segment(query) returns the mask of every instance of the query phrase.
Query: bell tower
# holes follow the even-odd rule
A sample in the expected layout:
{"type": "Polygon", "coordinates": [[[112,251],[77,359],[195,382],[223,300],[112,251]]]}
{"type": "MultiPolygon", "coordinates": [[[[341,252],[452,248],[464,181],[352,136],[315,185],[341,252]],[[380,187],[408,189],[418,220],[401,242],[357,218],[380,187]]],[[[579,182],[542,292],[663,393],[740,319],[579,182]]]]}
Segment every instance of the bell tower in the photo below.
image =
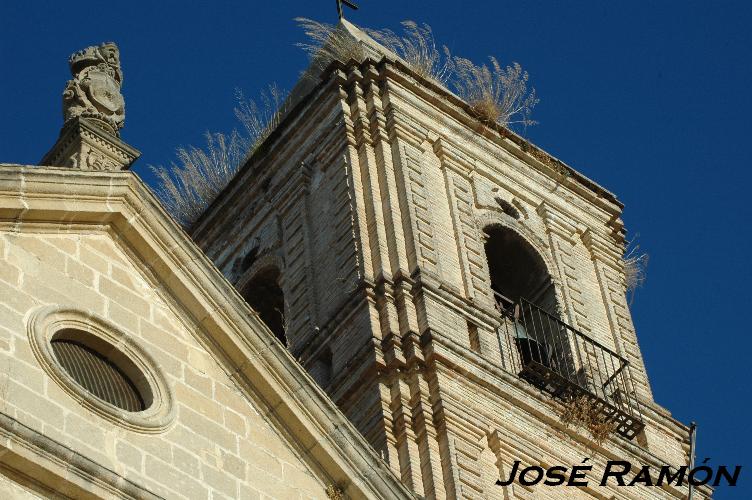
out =
{"type": "MultiPolygon", "coordinates": [[[[608,460],[625,460],[638,465],[686,465],[688,449],[687,428],[654,402],[625,295],[623,206],[612,193],[508,130],[477,120],[468,104],[417,72],[345,20],[339,26],[365,48],[363,61],[334,62],[311,82],[310,73],[292,93],[285,117],[191,231],[194,238],[270,327],[269,342],[282,341],[409,487],[426,498],[543,498],[563,495],[562,488],[495,484],[519,460],[523,466],[575,466],[587,458],[597,478],[608,460]]],[[[566,488],[566,493],[587,497],[645,498],[656,494],[641,487],[617,488],[591,480],[588,488],[566,488]]],[[[686,497],[684,487],[668,487],[659,492],[669,498],[686,497]]]]}

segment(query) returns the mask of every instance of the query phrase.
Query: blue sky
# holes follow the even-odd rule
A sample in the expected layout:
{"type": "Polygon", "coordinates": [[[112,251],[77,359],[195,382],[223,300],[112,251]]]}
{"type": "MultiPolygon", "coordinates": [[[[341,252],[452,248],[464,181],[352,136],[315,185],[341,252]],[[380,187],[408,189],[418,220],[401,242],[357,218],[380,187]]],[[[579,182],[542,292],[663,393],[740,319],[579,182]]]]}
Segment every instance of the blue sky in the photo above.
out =
{"type": "MultiPolygon", "coordinates": [[[[632,310],[656,399],[683,422],[699,422],[699,460],[709,456],[712,464],[750,464],[750,353],[752,349],[749,326],[751,270],[748,189],[752,182],[748,146],[752,113],[751,8],[748,2],[614,2],[592,1],[546,2],[360,0],[361,10],[347,15],[354,23],[371,28],[396,27],[403,18],[431,24],[437,39],[457,54],[480,62],[490,54],[504,62],[519,61],[528,72],[541,100],[533,115],[541,124],[526,130],[529,139],[617,194],[626,206],[624,218],[631,234],[639,233],[640,246],[650,254],[647,284],[637,293],[632,310]]],[[[0,161],[35,164],[55,141],[61,124],[61,92],[68,77],[67,55],[85,46],[112,39],[119,44],[125,77],[126,124],[121,137],[144,153],[133,169],[149,182],[148,164],[169,164],[176,146],[202,143],[204,130],[227,131],[236,125],[232,111],[235,87],[252,96],[272,81],[289,90],[306,64],[306,56],[293,44],[303,37],[291,19],[300,15],[334,23],[336,19],[334,1],[243,2],[3,2],[0,6],[0,110],[0,161]]],[[[752,497],[750,471],[745,469],[738,488],[718,490],[716,499],[752,497]]]]}

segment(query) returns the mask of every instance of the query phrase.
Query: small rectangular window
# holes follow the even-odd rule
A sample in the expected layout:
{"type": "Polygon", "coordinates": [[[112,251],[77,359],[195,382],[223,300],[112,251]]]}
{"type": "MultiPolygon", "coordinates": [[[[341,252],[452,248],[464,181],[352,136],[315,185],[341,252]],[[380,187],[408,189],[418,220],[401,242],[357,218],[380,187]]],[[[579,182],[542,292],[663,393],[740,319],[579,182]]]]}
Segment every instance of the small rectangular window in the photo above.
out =
{"type": "Polygon", "coordinates": [[[470,349],[477,353],[481,353],[480,339],[479,337],[478,326],[473,323],[469,321],[467,323],[469,339],[470,349]]]}

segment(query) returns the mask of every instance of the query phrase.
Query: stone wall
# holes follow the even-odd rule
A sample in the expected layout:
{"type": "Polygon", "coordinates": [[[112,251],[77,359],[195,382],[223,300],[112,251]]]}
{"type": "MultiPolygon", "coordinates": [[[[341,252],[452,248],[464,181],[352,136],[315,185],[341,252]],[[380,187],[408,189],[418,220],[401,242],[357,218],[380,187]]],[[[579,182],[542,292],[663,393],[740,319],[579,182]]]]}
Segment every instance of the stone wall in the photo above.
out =
{"type": "MultiPolygon", "coordinates": [[[[148,269],[115,242],[111,234],[95,228],[79,231],[39,226],[22,225],[0,229],[0,352],[2,412],[33,432],[53,440],[76,460],[90,460],[150,493],[167,498],[257,498],[262,495],[277,498],[325,498],[326,482],[319,470],[305,459],[305,453],[265,418],[268,410],[261,401],[249,401],[214,360],[196,328],[174,305],[164,284],[152,281],[148,269]],[[158,432],[126,428],[92,413],[45,373],[29,343],[29,319],[44,305],[66,306],[96,317],[123,332],[153,358],[170,386],[175,409],[174,421],[158,432]]],[[[67,478],[55,478],[48,474],[34,479],[59,492],[65,492],[67,478]]],[[[12,439],[5,436],[2,444],[12,449],[12,439]]],[[[86,489],[96,492],[95,483],[86,489]]]]}

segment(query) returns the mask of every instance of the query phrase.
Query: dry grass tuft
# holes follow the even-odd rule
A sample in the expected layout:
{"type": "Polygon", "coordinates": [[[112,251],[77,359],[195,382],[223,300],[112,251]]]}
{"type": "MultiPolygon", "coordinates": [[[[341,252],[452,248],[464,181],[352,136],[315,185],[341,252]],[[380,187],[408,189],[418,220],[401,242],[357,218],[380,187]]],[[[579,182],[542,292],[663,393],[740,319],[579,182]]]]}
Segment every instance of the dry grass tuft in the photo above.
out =
{"type": "Polygon", "coordinates": [[[286,94],[273,83],[269,85],[267,90],[261,92],[259,102],[246,98],[241,89],[236,89],[236,99],[238,104],[234,109],[234,114],[245,130],[249,145],[247,156],[251,155],[255,150],[279,124],[284,111],[283,106],[286,94]]]}
{"type": "Polygon", "coordinates": [[[627,243],[627,249],[624,258],[624,266],[626,287],[627,291],[630,295],[630,305],[634,298],[635,290],[643,286],[646,280],[646,270],[650,256],[644,252],[640,252],[640,245],[636,243],[637,236],[627,243]]]}
{"type": "Polygon", "coordinates": [[[302,17],[298,17],[294,19],[303,30],[309,42],[295,44],[308,54],[315,70],[310,77],[317,78],[334,60],[346,63],[351,60],[362,61],[365,57],[365,51],[361,44],[343,29],[339,30],[337,26],[302,17]]]}
{"type": "Polygon", "coordinates": [[[521,145],[521,149],[540,162],[548,167],[557,174],[563,177],[568,177],[572,174],[564,164],[544,151],[524,140],[521,145]]]}
{"type": "Polygon", "coordinates": [[[593,440],[599,444],[603,443],[616,430],[617,424],[598,413],[598,407],[594,402],[583,395],[571,398],[564,402],[560,417],[561,421],[566,425],[578,425],[588,430],[593,440]]]}
{"type": "Polygon", "coordinates": [[[388,29],[380,30],[368,30],[370,36],[403,59],[419,76],[436,81],[441,84],[446,84],[453,72],[453,66],[454,62],[447,47],[443,45],[441,51],[437,48],[431,27],[427,24],[418,25],[415,21],[406,20],[401,23],[403,27],[403,33],[399,35],[388,29]]]}
{"type": "Polygon", "coordinates": [[[283,94],[275,85],[271,85],[268,91],[262,92],[258,102],[246,99],[242,92],[236,91],[238,105],[234,110],[236,116],[245,130],[245,135],[235,130],[228,134],[206,132],[206,145],[202,147],[191,146],[181,147],[176,150],[177,162],[171,162],[169,169],[162,166],[149,166],[158,180],[156,193],[167,211],[184,227],[190,227],[201,215],[231,180],[248,157],[279,123],[280,117],[280,106],[283,101],[283,94]]]}
{"type": "MultiPolygon", "coordinates": [[[[242,92],[236,91],[238,103],[234,110],[245,134],[234,131],[228,135],[220,133],[206,133],[207,144],[202,147],[189,146],[177,148],[177,162],[172,162],[169,168],[149,166],[160,181],[156,191],[169,213],[185,227],[192,225],[227,184],[248,157],[279,123],[282,114],[280,108],[284,102],[283,93],[273,84],[257,101],[246,99],[242,92]]],[[[443,84],[452,83],[460,96],[468,102],[480,119],[506,126],[521,124],[525,126],[535,124],[530,118],[531,110],[538,102],[534,89],[527,90],[528,75],[517,63],[503,68],[494,57],[490,57],[490,65],[477,65],[466,59],[452,56],[447,48],[438,49],[430,26],[405,20],[402,24],[405,33],[398,35],[389,30],[371,31],[370,35],[401,57],[420,75],[443,84]]],[[[295,20],[304,30],[309,42],[296,44],[309,54],[314,71],[308,74],[315,79],[335,60],[345,63],[351,60],[362,61],[366,55],[362,44],[342,27],[300,17],[295,20]]],[[[635,275],[637,287],[644,279],[644,273],[635,275]]],[[[646,262],[646,256],[642,255],[634,262],[639,265],[646,262]]]]}
{"type": "MultiPolygon", "coordinates": [[[[400,57],[419,75],[445,85],[452,86],[461,98],[468,102],[479,119],[507,127],[518,125],[525,127],[536,124],[531,118],[532,109],[539,102],[534,88],[528,88],[529,74],[516,62],[504,67],[493,57],[489,58],[490,64],[477,65],[468,59],[453,57],[445,45],[438,49],[431,27],[427,24],[420,25],[413,21],[407,20],[402,22],[403,32],[398,34],[388,29],[366,31],[372,38],[400,57]]],[[[309,41],[296,44],[308,53],[314,69],[308,76],[317,79],[330,63],[335,60],[345,63],[353,59],[361,62],[365,56],[364,47],[343,28],[301,17],[295,19],[303,29],[309,41]]]]}
{"type": "Polygon", "coordinates": [[[329,500],[345,500],[345,495],[343,491],[339,486],[332,484],[328,484],[326,488],[326,494],[329,500]]]}
{"type": "Polygon", "coordinates": [[[477,115],[481,120],[498,123],[504,126],[521,125],[525,127],[537,123],[530,118],[533,107],[539,102],[534,89],[528,90],[528,73],[516,62],[510,66],[502,67],[494,57],[490,57],[490,67],[484,64],[479,66],[467,59],[455,57],[454,62],[455,77],[452,81],[459,96],[470,104],[477,115]]]}
{"type": "Polygon", "coordinates": [[[159,181],[159,185],[156,190],[158,196],[169,213],[184,227],[188,227],[198,218],[234,175],[245,156],[248,143],[236,130],[228,135],[221,133],[206,133],[206,144],[203,148],[194,146],[180,147],[176,150],[177,162],[172,162],[169,169],[159,166],[149,166],[159,181]]]}

